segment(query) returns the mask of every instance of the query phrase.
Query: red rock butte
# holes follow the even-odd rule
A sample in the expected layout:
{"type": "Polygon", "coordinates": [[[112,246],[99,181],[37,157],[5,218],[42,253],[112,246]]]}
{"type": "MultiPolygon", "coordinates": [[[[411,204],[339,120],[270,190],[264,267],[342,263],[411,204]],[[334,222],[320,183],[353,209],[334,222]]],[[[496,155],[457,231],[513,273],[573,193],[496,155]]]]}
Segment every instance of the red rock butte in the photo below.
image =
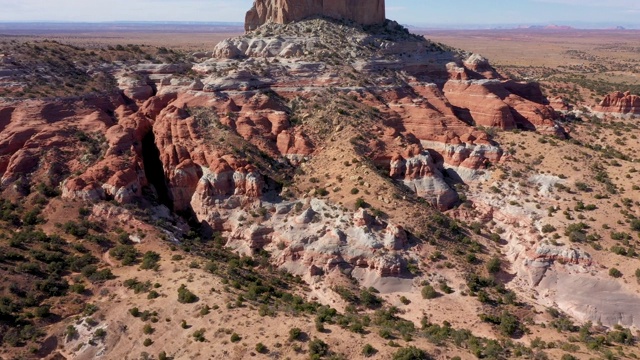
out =
{"type": "Polygon", "coordinates": [[[246,13],[245,28],[246,31],[251,31],[268,22],[272,22],[284,24],[301,20],[314,16],[324,16],[332,18],[351,20],[363,25],[371,25],[384,23],[386,19],[385,10],[385,0],[256,0],[252,8],[246,13]]]}

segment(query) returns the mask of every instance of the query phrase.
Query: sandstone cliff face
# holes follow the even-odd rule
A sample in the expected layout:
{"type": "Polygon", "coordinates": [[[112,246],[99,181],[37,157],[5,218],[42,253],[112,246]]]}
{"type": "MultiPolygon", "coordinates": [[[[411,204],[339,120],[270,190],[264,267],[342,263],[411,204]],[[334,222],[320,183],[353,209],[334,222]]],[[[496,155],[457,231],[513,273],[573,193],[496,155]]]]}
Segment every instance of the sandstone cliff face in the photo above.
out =
{"type": "Polygon", "coordinates": [[[532,100],[543,101],[542,95],[528,93],[510,82],[504,83],[498,80],[451,80],[446,83],[444,90],[446,96],[453,106],[457,107],[461,117],[466,117],[477,125],[488,127],[494,127],[508,130],[518,128],[537,131],[546,134],[563,137],[563,131],[555,122],[555,112],[552,107],[532,100]]]}
{"type": "Polygon", "coordinates": [[[268,22],[272,22],[282,24],[298,21],[314,16],[324,16],[339,19],[351,20],[363,25],[382,24],[385,20],[385,0],[256,0],[251,10],[246,13],[245,27],[246,31],[251,31],[268,22]]]}
{"type": "Polygon", "coordinates": [[[607,95],[597,107],[595,107],[594,111],[598,112],[623,115],[636,115],[640,114],[640,96],[633,95],[629,92],[621,93],[623,92],[615,92],[607,95]]]}

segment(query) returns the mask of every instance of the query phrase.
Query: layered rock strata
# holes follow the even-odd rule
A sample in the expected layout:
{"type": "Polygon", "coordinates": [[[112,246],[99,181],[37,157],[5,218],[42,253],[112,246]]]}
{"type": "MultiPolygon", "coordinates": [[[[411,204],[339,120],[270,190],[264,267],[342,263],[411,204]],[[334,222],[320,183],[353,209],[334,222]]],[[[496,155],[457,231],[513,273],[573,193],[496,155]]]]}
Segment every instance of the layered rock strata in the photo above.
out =
{"type": "Polygon", "coordinates": [[[385,20],[385,0],[256,0],[252,8],[246,13],[245,26],[246,31],[251,31],[268,22],[283,24],[302,20],[314,16],[323,16],[337,19],[350,20],[363,25],[382,24],[385,20]]]}
{"type": "Polygon", "coordinates": [[[629,92],[621,93],[623,92],[616,92],[606,95],[605,97],[598,106],[594,108],[594,111],[616,115],[640,115],[640,96],[633,95],[629,92]]]}

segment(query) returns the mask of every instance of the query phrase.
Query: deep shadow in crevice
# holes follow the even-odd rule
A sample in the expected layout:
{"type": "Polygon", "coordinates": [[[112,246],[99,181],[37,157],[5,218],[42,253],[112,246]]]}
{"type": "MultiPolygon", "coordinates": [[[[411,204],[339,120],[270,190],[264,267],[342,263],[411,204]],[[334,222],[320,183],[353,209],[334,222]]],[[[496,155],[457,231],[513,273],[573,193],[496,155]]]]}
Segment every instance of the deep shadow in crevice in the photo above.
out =
{"type": "Polygon", "coordinates": [[[155,136],[151,130],[142,140],[142,150],[145,175],[150,185],[154,187],[158,198],[158,202],[168,207],[172,212],[174,209],[173,200],[169,190],[162,163],[160,159],[160,153],[155,143],[155,136]]]}

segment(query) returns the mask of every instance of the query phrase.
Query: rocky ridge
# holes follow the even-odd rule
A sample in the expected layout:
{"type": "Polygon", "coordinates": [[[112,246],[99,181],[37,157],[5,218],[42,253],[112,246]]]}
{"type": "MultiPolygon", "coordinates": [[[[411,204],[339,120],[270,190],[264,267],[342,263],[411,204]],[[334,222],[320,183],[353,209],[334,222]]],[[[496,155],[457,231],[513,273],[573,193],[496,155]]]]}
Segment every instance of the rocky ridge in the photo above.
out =
{"type": "MultiPolygon", "coordinates": [[[[95,201],[112,199],[125,203],[141,197],[145,188],[152,185],[159,200],[177,212],[191,212],[217,230],[230,230],[225,225],[233,215],[211,209],[233,209],[257,201],[276,187],[272,176],[278,169],[290,169],[306,157],[317,155],[330,132],[336,137],[353,119],[345,110],[353,100],[374,119],[380,119],[371,133],[359,135],[369,139],[360,154],[387,171],[389,175],[441,209],[449,209],[459,198],[444,176],[470,180],[491,164],[501,162],[502,151],[482,132],[469,125],[467,119],[457,117],[463,111],[477,124],[507,129],[519,126],[559,135],[562,129],[553,122],[553,112],[543,104],[527,100],[524,96],[540,99],[499,77],[484,58],[459,52],[410,34],[396,23],[390,22],[365,29],[357,25],[320,18],[283,25],[270,23],[249,34],[221,42],[213,51],[214,58],[203,61],[192,68],[200,75],[194,80],[184,79],[181,66],[144,64],[114,73],[123,94],[99,105],[79,99],[68,106],[102,121],[102,131],[109,145],[92,163],[80,167],[82,174],[65,180],[62,193],[64,197],[95,201]],[[318,101],[322,94],[336,91],[345,95],[344,101],[334,104],[332,119],[296,104],[318,101]],[[276,159],[258,167],[245,159],[249,151],[276,159]],[[224,133],[230,134],[235,142],[214,144],[210,140],[224,133]],[[156,148],[160,161],[157,165],[145,160],[156,148]],[[480,94],[493,102],[464,101],[480,94]],[[162,167],[162,173],[151,174],[150,167],[162,167]],[[326,128],[326,121],[332,121],[335,130],[326,128]],[[370,138],[378,131],[382,137],[370,138]]],[[[47,114],[51,103],[26,102],[15,109],[7,106],[2,112],[4,121],[12,126],[2,134],[6,144],[3,165],[3,181],[7,186],[22,173],[34,172],[39,166],[27,157],[29,143],[21,140],[32,136],[34,129],[25,126],[29,119],[22,116],[23,108],[47,114]]],[[[41,131],[48,138],[53,129],[44,127],[41,131]]],[[[65,113],[66,126],[77,126],[68,122],[72,113],[65,113]]]]}
{"type": "MultiPolygon", "coordinates": [[[[309,278],[337,270],[366,271],[382,277],[406,275],[411,234],[400,225],[371,215],[368,210],[348,210],[322,197],[319,186],[299,201],[281,198],[299,165],[321,155],[335,139],[346,137],[359,161],[372,163],[370,172],[379,171],[440,209],[448,210],[460,200],[453,183],[481,181],[491,176],[492,165],[508,162],[510,157],[479,126],[507,130],[519,128],[556,136],[565,134],[538,88],[503,79],[483,57],[454,50],[410,34],[393,21],[365,28],[348,23],[322,18],[286,24],[267,23],[249,34],[221,42],[213,51],[213,57],[193,65],[194,77],[184,76],[184,69],[166,64],[145,64],[114,73],[121,93],[105,99],[73,98],[60,105],[58,101],[29,101],[5,104],[0,111],[0,169],[4,188],[53,173],[67,178],[61,186],[64,198],[90,201],[109,200],[130,204],[148,195],[178,213],[189,214],[212,229],[230,234],[228,245],[246,254],[263,248],[273,252],[275,264],[309,278]],[[42,149],[69,157],[68,168],[61,171],[40,158],[42,149]],[[62,140],[73,134],[88,146],[81,153],[62,140]],[[107,146],[94,148],[101,138],[107,146]],[[155,156],[160,163],[148,162],[155,156]]],[[[568,248],[517,246],[512,253],[523,262],[525,276],[536,286],[553,264],[592,265],[587,255],[568,248]]],[[[475,198],[476,206],[505,207],[505,203],[475,198]]],[[[519,221],[495,214],[494,219],[507,221],[515,228],[519,221]]],[[[335,157],[331,166],[343,166],[335,157]]]]}

